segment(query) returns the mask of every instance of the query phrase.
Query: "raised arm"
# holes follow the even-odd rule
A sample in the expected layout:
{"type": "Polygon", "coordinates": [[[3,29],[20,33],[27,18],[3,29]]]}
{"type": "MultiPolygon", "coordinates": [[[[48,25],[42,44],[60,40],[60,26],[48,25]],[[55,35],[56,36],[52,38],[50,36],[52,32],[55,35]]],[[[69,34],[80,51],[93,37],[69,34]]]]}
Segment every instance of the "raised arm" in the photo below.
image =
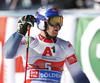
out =
{"type": "Polygon", "coordinates": [[[20,43],[23,37],[23,35],[24,37],[27,32],[27,28],[30,26],[34,26],[35,19],[34,16],[30,15],[25,15],[27,16],[24,16],[21,18],[22,19],[18,21],[20,22],[19,29],[17,30],[18,31],[11,35],[11,36],[6,42],[3,47],[3,54],[5,58],[14,58],[17,51],[20,43]]]}
{"type": "Polygon", "coordinates": [[[6,42],[3,47],[3,54],[5,58],[13,58],[16,53],[18,48],[23,36],[16,32],[17,33],[12,34],[11,36],[6,42]]]}

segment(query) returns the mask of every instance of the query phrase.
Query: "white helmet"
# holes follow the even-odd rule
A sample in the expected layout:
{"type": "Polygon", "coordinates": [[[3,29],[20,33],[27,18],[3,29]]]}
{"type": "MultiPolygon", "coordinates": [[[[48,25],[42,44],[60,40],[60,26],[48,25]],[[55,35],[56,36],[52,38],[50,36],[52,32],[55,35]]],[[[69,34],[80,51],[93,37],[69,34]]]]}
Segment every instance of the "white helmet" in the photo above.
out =
{"type": "Polygon", "coordinates": [[[62,16],[62,14],[60,10],[54,6],[50,5],[46,5],[48,6],[43,6],[38,9],[36,13],[37,25],[37,27],[41,30],[46,30],[46,28],[47,28],[45,23],[48,23],[48,19],[51,17],[56,16],[62,16]]]}

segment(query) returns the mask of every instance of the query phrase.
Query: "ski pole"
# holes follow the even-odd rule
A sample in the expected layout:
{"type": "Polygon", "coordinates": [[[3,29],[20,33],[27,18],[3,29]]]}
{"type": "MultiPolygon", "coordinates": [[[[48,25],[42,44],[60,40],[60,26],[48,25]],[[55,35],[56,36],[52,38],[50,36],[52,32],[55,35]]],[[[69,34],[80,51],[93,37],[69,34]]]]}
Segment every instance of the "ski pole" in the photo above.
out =
{"type": "Polygon", "coordinates": [[[27,65],[28,59],[28,55],[29,43],[30,31],[30,27],[28,27],[28,31],[27,42],[26,55],[26,59],[25,72],[25,76],[24,83],[26,83],[27,70],[27,65]]]}

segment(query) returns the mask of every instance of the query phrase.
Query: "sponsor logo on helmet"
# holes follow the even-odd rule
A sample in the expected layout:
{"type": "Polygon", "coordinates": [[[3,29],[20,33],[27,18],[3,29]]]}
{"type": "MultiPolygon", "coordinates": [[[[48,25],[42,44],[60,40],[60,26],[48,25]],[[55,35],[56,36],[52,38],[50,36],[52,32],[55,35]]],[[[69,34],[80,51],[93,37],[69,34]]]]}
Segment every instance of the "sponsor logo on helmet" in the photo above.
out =
{"type": "Polygon", "coordinates": [[[43,21],[47,19],[42,15],[41,15],[37,12],[36,11],[36,15],[38,19],[39,20],[43,20],[43,21]]]}
{"type": "Polygon", "coordinates": [[[61,11],[57,8],[55,7],[51,8],[54,10],[52,11],[61,11]]]}
{"type": "Polygon", "coordinates": [[[62,15],[61,10],[55,7],[52,8],[53,12],[56,12],[57,10],[58,14],[58,15],[62,15]]]}

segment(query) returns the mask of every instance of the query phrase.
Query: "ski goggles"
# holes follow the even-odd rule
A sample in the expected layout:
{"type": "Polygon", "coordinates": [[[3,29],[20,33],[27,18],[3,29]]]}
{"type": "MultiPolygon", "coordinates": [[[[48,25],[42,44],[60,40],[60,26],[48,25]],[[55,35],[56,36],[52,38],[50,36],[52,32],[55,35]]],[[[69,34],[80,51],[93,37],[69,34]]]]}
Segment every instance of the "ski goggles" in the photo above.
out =
{"type": "Polygon", "coordinates": [[[61,16],[58,16],[54,17],[50,17],[48,21],[48,24],[52,26],[56,26],[58,23],[60,26],[60,28],[63,24],[63,17],[61,16]]]}

